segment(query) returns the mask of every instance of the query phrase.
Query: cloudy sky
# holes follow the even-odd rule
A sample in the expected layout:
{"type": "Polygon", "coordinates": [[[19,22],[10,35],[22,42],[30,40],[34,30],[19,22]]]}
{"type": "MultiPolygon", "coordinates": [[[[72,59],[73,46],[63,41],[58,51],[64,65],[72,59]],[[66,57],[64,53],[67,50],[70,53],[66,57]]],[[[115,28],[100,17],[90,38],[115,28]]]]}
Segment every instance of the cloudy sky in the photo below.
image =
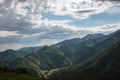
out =
{"type": "Polygon", "coordinates": [[[100,33],[107,34],[108,34],[119,29],[120,29],[120,4],[119,0],[113,1],[115,0],[101,0],[103,1],[97,0],[0,0],[0,51],[2,51],[8,49],[18,49],[22,47],[33,46],[37,46],[54,44],[60,41],[73,38],[80,37],[80,38],[88,34],[100,33]]]}

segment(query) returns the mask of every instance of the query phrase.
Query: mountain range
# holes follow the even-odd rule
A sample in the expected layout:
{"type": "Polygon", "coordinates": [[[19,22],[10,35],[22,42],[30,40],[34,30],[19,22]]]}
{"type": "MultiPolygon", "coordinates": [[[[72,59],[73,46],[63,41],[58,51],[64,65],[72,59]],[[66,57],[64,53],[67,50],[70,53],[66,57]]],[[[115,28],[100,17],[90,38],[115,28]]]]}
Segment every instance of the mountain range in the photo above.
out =
{"type": "MultiPolygon", "coordinates": [[[[11,50],[11,49],[1,52],[0,53],[0,67],[1,71],[5,69],[6,70],[8,70],[11,74],[11,71],[21,70],[25,70],[27,72],[31,75],[39,77],[43,77],[43,73],[41,71],[45,70],[50,71],[48,70],[59,68],[63,68],[63,70],[61,70],[55,73],[57,75],[53,75],[54,73],[51,75],[49,79],[52,80],[77,80],[79,79],[84,80],[86,79],[84,79],[87,75],[89,79],[86,80],[107,80],[114,80],[114,77],[109,79],[107,78],[111,75],[115,75],[115,77],[117,73],[115,74],[108,74],[110,70],[110,69],[114,68],[114,66],[113,64],[117,65],[116,63],[112,62],[115,58],[116,60],[114,61],[118,61],[117,56],[116,56],[113,54],[114,50],[118,52],[115,52],[116,55],[120,55],[117,53],[120,53],[119,48],[120,34],[120,30],[119,30],[108,35],[98,34],[89,34],[82,38],[76,38],[68,40],[63,41],[54,45],[48,46],[42,46],[34,47],[22,48],[18,50],[11,50]],[[105,74],[109,75],[108,76],[100,77],[105,74]],[[101,76],[96,75],[95,77],[94,70],[97,75],[97,73],[101,76]],[[73,77],[78,77],[78,79],[73,79],[75,78],[73,77]],[[110,55],[112,57],[108,58],[110,57],[106,57],[110,55]],[[108,61],[112,61],[110,62],[108,64],[108,61]],[[83,75],[81,78],[81,74],[83,75]],[[100,72],[102,71],[103,69],[103,72],[100,72]],[[65,76],[62,75],[65,74],[65,76]],[[96,70],[101,70],[99,71],[96,70]],[[90,73],[91,75],[88,74],[90,73]],[[109,66],[110,64],[110,68],[109,66]]],[[[115,65],[115,70],[116,69],[118,69],[116,67],[115,65]]],[[[115,73],[116,70],[113,72],[115,73]]]]}
{"type": "Polygon", "coordinates": [[[49,80],[119,80],[120,78],[120,61],[119,63],[120,59],[120,41],[119,41],[114,44],[108,49],[107,49],[104,51],[92,57],[77,65],[70,67],[66,69],[60,70],[53,73],[49,78],[49,80]]]}

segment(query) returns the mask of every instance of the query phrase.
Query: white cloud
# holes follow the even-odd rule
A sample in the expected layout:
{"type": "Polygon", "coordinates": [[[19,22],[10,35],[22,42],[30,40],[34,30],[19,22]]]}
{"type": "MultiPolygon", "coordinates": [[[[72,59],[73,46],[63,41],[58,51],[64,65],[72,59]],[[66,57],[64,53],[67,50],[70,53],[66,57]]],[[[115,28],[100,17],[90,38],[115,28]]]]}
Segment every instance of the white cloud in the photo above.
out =
{"type": "Polygon", "coordinates": [[[116,24],[109,24],[101,26],[91,27],[84,27],[80,28],[74,27],[77,28],[79,30],[87,30],[92,32],[93,33],[97,33],[108,34],[120,29],[120,23],[116,24]]]}
{"type": "Polygon", "coordinates": [[[14,31],[13,32],[7,31],[0,31],[0,37],[5,37],[13,35],[20,35],[16,33],[18,32],[14,31]]]}
{"type": "Polygon", "coordinates": [[[114,6],[106,10],[105,12],[110,15],[115,15],[120,14],[120,5],[116,6],[114,6]]]}
{"type": "MultiPolygon", "coordinates": [[[[3,50],[11,48],[13,49],[17,49],[24,46],[33,46],[38,45],[36,46],[43,45],[48,45],[53,44],[60,41],[67,39],[75,38],[78,37],[82,37],[88,34],[93,33],[107,33],[112,32],[118,29],[120,29],[120,24],[99,26],[97,27],[82,27],[84,28],[73,26],[69,26],[67,23],[71,22],[71,20],[50,20],[46,19],[42,20],[41,18],[44,17],[40,14],[43,13],[51,13],[55,15],[59,15],[63,16],[67,15],[77,19],[85,19],[94,14],[97,14],[103,12],[111,6],[113,6],[113,3],[106,1],[105,2],[89,0],[43,0],[3,0],[5,1],[0,0],[0,44],[0,49],[3,50]]],[[[114,8],[113,12],[117,13],[118,9],[114,8]]]]}
{"type": "Polygon", "coordinates": [[[29,47],[31,45],[26,45],[19,43],[9,43],[7,44],[1,44],[0,49],[0,51],[3,51],[7,49],[11,49],[16,50],[23,47],[29,47]]]}
{"type": "Polygon", "coordinates": [[[59,26],[64,27],[66,25],[68,25],[66,24],[73,21],[71,20],[48,20],[47,18],[43,20],[41,20],[41,21],[37,23],[38,24],[32,27],[33,29],[38,28],[42,28],[40,27],[44,26],[48,28],[51,28],[55,26],[59,26]]]}
{"type": "Polygon", "coordinates": [[[3,4],[4,2],[4,0],[0,0],[0,4],[3,4]]]}
{"type": "Polygon", "coordinates": [[[86,0],[47,0],[46,3],[46,7],[45,5],[44,11],[49,12],[51,12],[56,15],[69,15],[73,17],[74,18],[81,19],[85,19],[89,17],[90,15],[97,14],[103,12],[108,8],[113,5],[111,2],[107,1],[104,2],[100,1],[86,0]]]}
{"type": "Polygon", "coordinates": [[[94,14],[96,14],[100,13],[104,11],[109,7],[113,5],[111,2],[105,1],[105,2],[89,0],[43,0],[45,1],[39,0],[24,0],[20,2],[19,1],[21,0],[10,0],[12,1],[8,3],[10,4],[7,3],[9,2],[5,1],[1,9],[5,10],[4,11],[4,14],[2,11],[2,15],[0,12],[0,16],[5,16],[9,18],[13,18],[13,19],[15,18],[19,20],[23,20],[27,22],[29,22],[33,24],[38,24],[42,21],[41,18],[42,18],[41,13],[51,13],[55,15],[68,15],[74,18],[81,19],[85,19],[94,14]],[[10,17],[6,15],[10,14],[8,15],[15,15],[11,17],[10,17]],[[5,5],[9,5],[9,7],[8,6],[6,7],[5,5]]]}
{"type": "Polygon", "coordinates": [[[10,34],[12,35],[8,35],[11,32],[5,32],[3,31],[2,35],[3,33],[7,34],[5,36],[4,34],[4,39],[0,38],[4,41],[0,41],[2,43],[0,47],[1,50],[10,49],[8,48],[17,49],[22,47],[33,46],[38,46],[49,45],[54,44],[60,41],[66,40],[67,39],[76,38],[80,38],[88,34],[101,33],[107,34],[115,31],[119,29],[120,29],[120,24],[109,24],[107,25],[95,27],[85,27],[79,28],[81,27],[70,26],[68,25],[63,27],[61,26],[51,26],[49,27],[45,26],[41,27],[37,27],[38,31],[39,29],[40,31],[39,33],[31,34],[25,34],[18,36],[14,36],[14,34],[13,36],[14,32],[10,34]],[[5,37],[6,36],[6,39],[5,37]],[[5,42],[6,41],[8,42],[5,42]]]}

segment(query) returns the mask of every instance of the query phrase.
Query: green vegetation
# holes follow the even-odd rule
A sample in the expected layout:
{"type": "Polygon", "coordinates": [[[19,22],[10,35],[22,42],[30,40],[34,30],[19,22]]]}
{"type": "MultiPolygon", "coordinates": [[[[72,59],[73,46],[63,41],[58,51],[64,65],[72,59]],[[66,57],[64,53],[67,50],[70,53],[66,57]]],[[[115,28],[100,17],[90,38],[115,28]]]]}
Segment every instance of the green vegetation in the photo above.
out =
{"type": "Polygon", "coordinates": [[[0,70],[0,80],[44,80],[42,78],[38,77],[34,77],[31,75],[26,74],[22,73],[18,73],[17,75],[17,73],[7,72],[1,72],[0,70]]]}
{"type": "Polygon", "coordinates": [[[18,66],[24,67],[22,66],[27,67],[31,67],[32,66],[40,68],[39,67],[41,68],[39,69],[47,70],[57,68],[68,66],[69,66],[70,62],[65,56],[64,58],[64,53],[59,50],[56,48],[52,46],[47,46],[37,51],[32,51],[34,52],[29,53],[29,55],[28,55],[21,59],[21,58],[18,59],[12,62],[11,64],[12,64],[16,65],[13,67],[17,66],[20,67],[18,66]]]}
{"type": "Polygon", "coordinates": [[[17,57],[18,59],[18,55],[16,51],[12,50],[8,49],[10,50],[8,50],[1,52],[0,53],[0,61],[11,61],[16,59],[17,57]]]}
{"type": "Polygon", "coordinates": [[[61,70],[53,73],[49,78],[49,80],[118,80],[120,79],[119,75],[120,77],[120,61],[119,63],[120,59],[120,41],[116,43],[113,46],[106,50],[100,53],[85,61],[78,65],[71,67],[70,68],[61,70]]]}
{"type": "MultiPolygon", "coordinates": [[[[120,67],[118,63],[119,63],[119,57],[120,55],[118,54],[120,49],[118,43],[119,45],[120,35],[120,30],[117,31],[109,35],[94,34],[88,35],[83,38],[78,38],[64,41],[59,43],[55,45],[48,46],[34,47],[24,48],[14,51],[16,50],[8,50],[1,52],[0,53],[0,67],[2,71],[5,67],[5,69],[16,70],[20,68],[24,69],[28,72],[25,75],[37,77],[44,77],[42,73],[41,74],[41,70],[47,70],[49,74],[49,70],[59,68],[66,68],[54,73],[50,76],[50,80],[80,80],[78,79],[85,80],[101,80],[106,78],[107,77],[103,75],[106,75],[111,78],[111,76],[109,75],[113,75],[116,76],[119,72],[116,71],[120,71],[118,67],[119,66],[120,67]],[[111,45],[113,45],[112,48],[108,49],[111,45]],[[117,74],[107,74],[109,73],[115,73],[117,74]],[[69,68],[68,69],[69,66],[73,66],[69,68]],[[116,44],[114,43],[119,42],[116,44]],[[113,55],[116,54],[117,56],[113,55]],[[109,56],[108,54],[109,52],[109,56]],[[102,75],[102,79],[101,77],[102,75]]],[[[14,73],[7,71],[7,73],[14,74],[14,73]]],[[[3,72],[1,72],[1,75],[5,73],[3,72]]]]}
{"type": "Polygon", "coordinates": [[[120,40],[120,30],[117,31],[109,35],[99,35],[101,34],[97,35],[96,34],[90,35],[88,35],[83,38],[79,39],[77,39],[79,38],[75,39],[64,41],[55,45],[60,50],[63,52],[65,57],[69,59],[70,59],[73,64],[78,64],[93,56],[102,51],[103,51],[111,46],[115,43],[120,40]]]}

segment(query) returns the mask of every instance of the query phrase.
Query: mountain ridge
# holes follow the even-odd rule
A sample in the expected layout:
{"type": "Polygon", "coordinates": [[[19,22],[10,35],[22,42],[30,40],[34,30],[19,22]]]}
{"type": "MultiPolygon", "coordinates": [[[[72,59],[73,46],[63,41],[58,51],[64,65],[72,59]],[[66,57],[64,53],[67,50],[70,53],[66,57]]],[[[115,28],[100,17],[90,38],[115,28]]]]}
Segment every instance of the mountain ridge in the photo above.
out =
{"type": "Polygon", "coordinates": [[[60,71],[57,72],[59,73],[56,72],[51,75],[49,80],[57,80],[55,79],[60,80],[119,80],[120,76],[119,78],[120,74],[119,75],[120,71],[120,67],[119,63],[120,65],[119,59],[120,61],[120,41],[118,42],[113,45],[108,49],[102,52],[100,53],[102,54],[98,54],[82,63],[78,65],[71,67],[67,69],[64,69],[60,71]]]}
{"type": "Polygon", "coordinates": [[[77,43],[75,40],[75,43],[73,38],[73,42],[71,45],[71,40],[67,42],[63,45],[59,47],[55,46],[58,44],[55,45],[39,47],[25,48],[24,48],[22,52],[22,50],[18,51],[12,50],[8,50],[4,51],[4,52],[0,52],[0,65],[1,69],[3,67],[13,69],[22,68],[26,69],[31,73],[34,75],[40,76],[41,74],[41,70],[46,70],[48,71],[52,69],[68,67],[70,66],[79,64],[96,55],[108,48],[115,43],[120,40],[120,30],[117,31],[108,35],[101,35],[101,34],[97,36],[96,34],[92,34],[96,36],[94,37],[89,37],[93,35],[89,35],[84,38],[83,37],[83,42],[81,42],[81,38],[77,43]],[[1,53],[3,53],[5,52],[3,59],[4,57],[5,59],[8,53],[13,52],[11,55],[12,56],[9,56],[10,58],[7,59],[7,61],[2,59],[1,53]],[[14,54],[16,55],[14,60],[11,60],[11,57],[14,57],[12,54],[14,54]],[[87,37],[89,38],[86,38],[87,37]],[[74,43],[76,44],[73,44],[74,43]],[[4,63],[6,64],[3,64],[4,63]]]}

